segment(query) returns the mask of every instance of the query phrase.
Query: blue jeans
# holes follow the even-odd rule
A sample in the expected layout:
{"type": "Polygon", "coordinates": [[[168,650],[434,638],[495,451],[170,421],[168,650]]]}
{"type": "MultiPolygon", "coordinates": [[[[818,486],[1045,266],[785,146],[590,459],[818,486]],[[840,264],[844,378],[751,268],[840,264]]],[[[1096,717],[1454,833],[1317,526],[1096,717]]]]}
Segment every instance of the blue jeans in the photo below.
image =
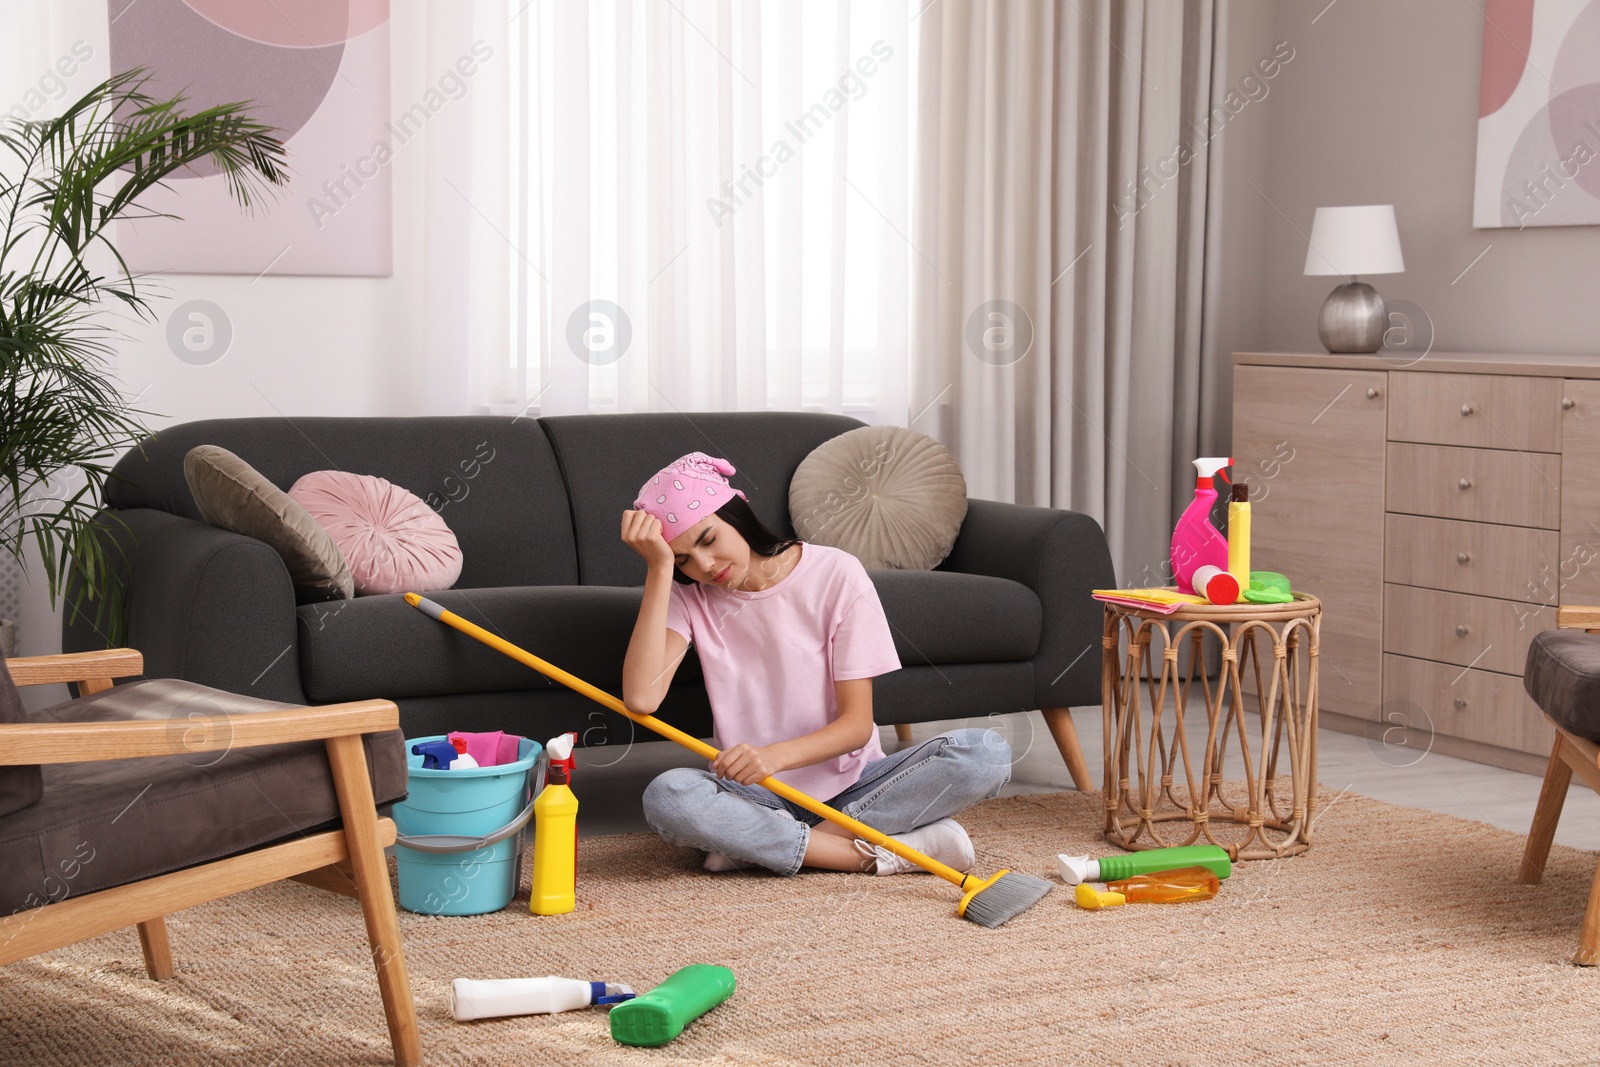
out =
{"type": "MultiPolygon", "coordinates": [[[[656,777],[642,794],[645,820],[669,843],[722,854],[742,865],[760,865],[784,876],[800,870],[812,827],[824,820],[762,787],[742,785],[699,768],[675,768],[656,777]]],[[[898,834],[958,813],[978,801],[994,797],[1010,778],[1011,752],[1007,741],[995,730],[961,728],[868,763],[857,783],[829,800],[830,805],[886,834],[898,834]]]]}

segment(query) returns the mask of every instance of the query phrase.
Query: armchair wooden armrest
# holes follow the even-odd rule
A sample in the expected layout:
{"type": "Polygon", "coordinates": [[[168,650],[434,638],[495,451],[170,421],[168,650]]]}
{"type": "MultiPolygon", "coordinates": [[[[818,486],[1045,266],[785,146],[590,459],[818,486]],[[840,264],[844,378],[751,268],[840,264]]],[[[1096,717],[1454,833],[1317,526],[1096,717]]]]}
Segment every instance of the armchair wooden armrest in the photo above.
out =
{"type": "Polygon", "coordinates": [[[1592,632],[1600,631],[1600,606],[1587,606],[1563,605],[1558,607],[1557,628],[1569,628],[1582,629],[1592,632]]]}
{"type": "Polygon", "coordinates": [[[113,679],[143,674],[143,656],[138,650],[124,648],[40,656],[11,658],[6,661],[7,669],[17,687],[55,683],[80,683],[80,691],[86,695],[109,688],[113,679]]]}
{"type": "MultiPolygon", "coordinates": [[[[303,741],[322,740],[398,729],[398,708],[393,702],[379,698],[324,706],[264,711],[229,717],[225,725],[216,722],[183,731],[181,746],[185,754],[303,741]]],[[[0,725],[0,765],[54,764],[174,754],[174,724],[182,720],[123,720],[80,723],[25,723],[0,725]]]]}

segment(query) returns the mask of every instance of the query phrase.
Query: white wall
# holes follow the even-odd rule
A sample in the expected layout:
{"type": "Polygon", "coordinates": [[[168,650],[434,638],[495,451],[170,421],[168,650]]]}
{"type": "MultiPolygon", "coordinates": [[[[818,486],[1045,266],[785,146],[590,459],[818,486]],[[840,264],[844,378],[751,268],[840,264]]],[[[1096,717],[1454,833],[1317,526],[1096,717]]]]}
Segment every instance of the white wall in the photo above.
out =
{"type": "Polygon", "coordinates": [[[1299,56],[1266,105],[1270,124],[1265,170],[1257,180],[1270,202],[1265,218],[1265,251],[1254,274],[1242,273],[1237,284],[1260,290],[1260,348],[1288,351],[1321,351],[1314,328],[1319,307],[1336,279],[1302,276],[1309,226],[1318,205],[1394,203],[1407,272],[1369,279],[1386,297],[1412,300],[1427,311],[1436,328],[1435,350],[1590,354],[1600,351],[1600,301],[1594,298],[1594,280],[1600,276],[1600,230],[1594,226],[1476,230],[1471,224],[1484,5],[1460,0],[1338,0],[1295,0],[1276,9],[1274,36],[1294,41],[1299,56]]]}
{"type": "MultiPolygon", "coordinates": [[[[423,186],[427,127],[397,150],[393,161],[394,275],[388,278],[160,275],[147,280],[157,321],[117,320],[126,337],[119,345],[115,370],[126,392],[136,396],[151,429],[202,418],[259,416],[378,415],[460,412],[438,389],[439,367],[430,363],[425,341],[423,186]],[[214,364],[199,367],[176,358],[166,342],[166,317],[177,304],[196,298],[215,302],[230,319],[234,338],[227,353],[214,364]]],[[[27,0],[0,8],[0,108],[9,109],[18,101],[46,101],[40,117],[80,94],[110,73],[105,0],[27,0]],[[49,78],[51,66],[79,41],[85,42],[93,57],[60,86],[49,78]]],[[[420,96],[438,73],[427,70],[426,4],[392,4],[391,104],[397,112],[420,96]]],[[[59,651],[59,615],[50,608],[41,578],[24,584],[18,649],[25,655],[59,651]]]]}

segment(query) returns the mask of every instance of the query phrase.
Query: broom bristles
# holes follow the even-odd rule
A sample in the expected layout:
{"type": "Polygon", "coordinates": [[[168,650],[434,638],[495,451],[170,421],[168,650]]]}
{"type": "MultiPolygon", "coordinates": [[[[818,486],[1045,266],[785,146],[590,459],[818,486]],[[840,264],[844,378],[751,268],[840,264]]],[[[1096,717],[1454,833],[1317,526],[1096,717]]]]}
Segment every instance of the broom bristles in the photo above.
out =
{"type": "Polygon", "coordinates": [[[1043,879],[1008,871],[991,885],[974,895],[965,908],[964,917],[988,928],[995,928],[1025,911],[1049,893],[1054,885],[1043,879]]]}

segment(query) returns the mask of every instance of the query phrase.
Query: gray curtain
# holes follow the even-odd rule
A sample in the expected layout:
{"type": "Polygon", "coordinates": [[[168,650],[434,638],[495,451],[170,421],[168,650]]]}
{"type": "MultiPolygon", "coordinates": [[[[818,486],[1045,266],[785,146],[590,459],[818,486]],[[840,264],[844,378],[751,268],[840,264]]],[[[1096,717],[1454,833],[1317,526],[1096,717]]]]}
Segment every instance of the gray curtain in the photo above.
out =
{"type": "Polygon", "coordinates": [[[918,120],[915,302],[910,424],[941,439],[956,454],[974,496],[1084,511],[1103,523],[1122,585],[1165,585],[1171,525],[1193,492],[1192,459],[1226,445],[1226,428],[1214,425],[1219,397],[1229,389],[1228,356],[1206,344],[1208,187],[1218,169],[1217,142],[1206,126],[1212,103],[1219,0],[1099,0],[937,0],[919,19],[921,57],[918,120]]]}

